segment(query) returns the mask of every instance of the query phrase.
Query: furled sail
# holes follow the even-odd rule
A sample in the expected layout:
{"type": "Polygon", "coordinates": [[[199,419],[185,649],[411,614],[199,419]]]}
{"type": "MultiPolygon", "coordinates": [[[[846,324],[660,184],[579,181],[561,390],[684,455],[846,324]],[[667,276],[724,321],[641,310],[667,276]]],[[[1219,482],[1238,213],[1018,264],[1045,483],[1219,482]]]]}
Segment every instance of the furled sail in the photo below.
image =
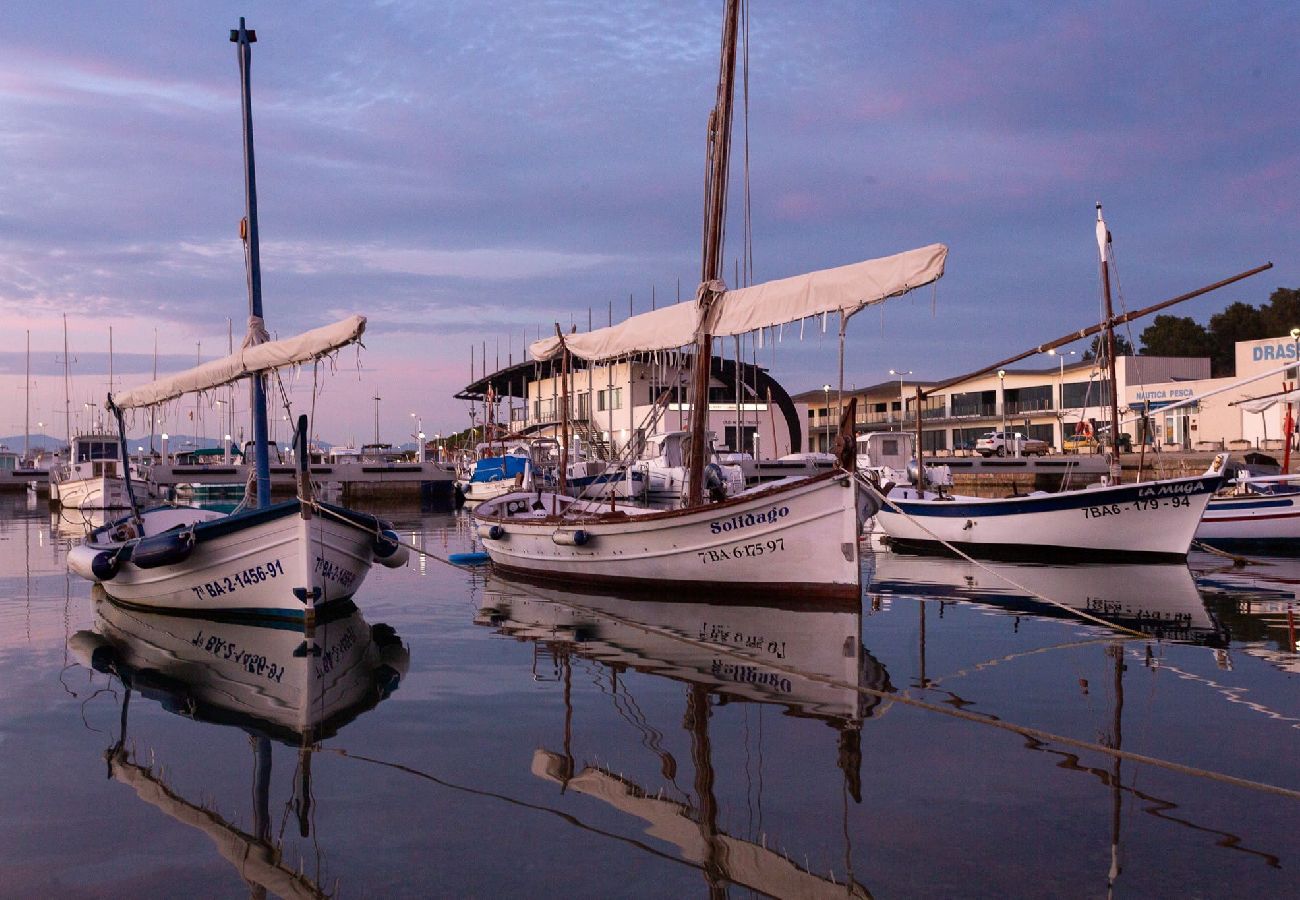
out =
{"type": "MultiPolygon", "coordinates": [[[[885,257],[727,291],[714,303],[714,323],[708,332],[718,337],[733,336],[832,312],[848,317],[866,307],[935,281],[943,275],[947,246],[935,244],[885,257]]],[[[694,342],[697,323],[697,304],[689,301],[631,317],[618,324],[594,331],[564,336],[564,343],[573,355],[589,361],[607,360],[638,353],[678,348],[694,342]]],[[[548,337],[530,344],[530,352],[538,361],[553,358],[561,352],[559,337],[548,337]]]]}
{"type": "Polygon", "coordinates": [[[231,355],[127,391],[113,398],[112,402],[120,409],[146,407],[165,402],[188,393],[210,390],[254,374],[311,361],[359,340],[365,330],[366,320],[365,316],[355,315],[345,319],[289,338],[250,345],[231,355]]]}

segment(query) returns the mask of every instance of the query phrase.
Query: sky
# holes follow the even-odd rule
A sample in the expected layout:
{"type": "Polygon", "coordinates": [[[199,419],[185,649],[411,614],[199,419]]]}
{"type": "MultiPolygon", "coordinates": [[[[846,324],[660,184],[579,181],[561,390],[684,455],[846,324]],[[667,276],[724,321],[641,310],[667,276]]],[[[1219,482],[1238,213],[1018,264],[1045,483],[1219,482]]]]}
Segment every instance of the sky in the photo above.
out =
{"type": "MultiPolygon", "coordinates": [[[[252,91],[265,322],[282,337],[358,312],[370,319],[362,351],[345,350],[321,377],[314,432],[335,444],[373,439],[377,404],[381,439],[400,443],[416,430],[447,434],[468,426],[468,405],[452,398],[487,356],[489,370],[521,359],[526,343],[564,323],[586,327],[693,295],[698,281],[705,126],[716,88],[722,0],[591,2],[154,3],[58,4],[10,0],[0,91],[0,435],[24,432],[26,333],[30,332],[32,429],[63,435],[63,321],[67,319],[72,409],[83,427],[109,386],[109,329],[118,390],[151,379],[156,340],[160,373],[219,356],[245,332],[248,304],[238,222],[245,212],[238,69],[229,34],[243,14],[254,31],[252,91]]],[[[852,387],[888,381],[890,368],[929,380],[959,374],[1099,320],[1094,203],[1102,202],[1114,238],[1119,306],[1134,310],[1271,260],[1275,269],[1172,310],[1202,321],[1236,299],[1260,305],[1276,287],[1300,287],[1300,147],[1292,114],[1300,70],[1300,5],[1274,2],[1013,3],[750,0],[746,97],[739,99],[727,248],[728,283],[736,284],[747,168],[754,281],[764,281],[942,242],[951,249],[941,282],[851,319],[844,381],[852,387]]],[[[835,335],[794,327],[757,356],[792,394],[836,381],[835,335]]],[[[297,413],[311,404],[312,371],[284,383],[297,413]]],[[[200,400],[199,425],[210,436],[221,431],[215,397],[200,400]]],[[[171,431],[190,431],[187,408],[169,410],[171,431]]]]}

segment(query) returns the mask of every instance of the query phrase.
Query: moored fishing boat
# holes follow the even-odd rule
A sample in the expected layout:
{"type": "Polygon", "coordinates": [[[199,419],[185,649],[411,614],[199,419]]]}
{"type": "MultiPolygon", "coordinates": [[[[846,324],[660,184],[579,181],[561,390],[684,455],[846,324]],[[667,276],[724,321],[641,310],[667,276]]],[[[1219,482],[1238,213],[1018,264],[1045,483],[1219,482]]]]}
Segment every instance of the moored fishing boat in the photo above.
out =
{"type": "Polygon", "coordinates": [[[690,440],[683,462],[687,472],[681,509],[645,511],[567,499],[562,488],[554,494],[515,492],[480,505],[474,512],[483,545],[496,567],[541,578],[738,591],[790,589],[817,596],[848,597],[860,593],[858,542],[864,479],[853,466],[852,401],[842,421],[838,466],[814,477],[784,479],[713,503],[706,500],[707,422],[713,342],[818,317],[839,316],[842,370],[844,329],[848,319],[862,309],[936,281],[943,273],[948,249],[939,243],[859,263],[729,290],[721,279],[739,16],[739,0],[726,2],[716,105],[708,119],[708,155],[701,277],[695,300],[663,307],[593,332],[564,334],[557,323],[556,336],[532,343],[531,359],[561,361],[561,452],[567,452],[570,360],[609,361],[691,347],[690,440]]]}
{"type": "Polygon", "coordinates": [[[255,505],[224,516],[211,510],[166,508],[139,511],[128,469],[124,476],[131,514],[102,526],[68,554],[68,567],[80,576],[103,583],[110,598],[124,605],[225,617],[263,617],[311,621],[325,608],[350,599],[363,582],[373,562],[402,566],[408,553],[385,523],[373,516],[318,501],[311,496],[307,416],[298,417],[295,440],[298,498],[271,505],[265,378],[277,370],[319,360],[360,339],[367,322],[359,315],[289,338],[269,342],[262,317],[248,73],[253,32],[241,27],[230,36],[238,45],[244,105],[247,223],[246,229],[250,314],[249,334],[239,352],[108,398],[107,405],[118,421],[117,442],[125,459],[124,410],[153,407],[190,393],[209,391],[248,377],[251,381],[254,442],[256,462],[255,505]]]}
{"type": "MultiPolygon", "coordinates": [[[[1208,502],[1224,481],[1227,454],[1218,454],[1203,475],[1130,484],[1121,484],[1118,397],[1110,390],[1109,476],[1100,483],[1081,488],[996,499],[952,495],[942,491],[928,492],[924,467],[918,464],[915,490],[886,498],[875,519],[895,547],[905,549],[960,552],[991,557],[1037,559],[1048,553],[1054,558],[1177,558],[1186,556],[1208,502]]],[[[1261,271],[1265,266],[1148,309],[1118,317],[1113,314],[1110,290],[1111,236],[1097,204],[1096,228],[1104,303],[1104,323],[1046,344],[973,374],[982,374],[1019,359],[1094,333],[1102,332],[1101,352],[1106,370],[1115,372],[1115,325],[1261,271]]],[[[973,377],[969,374],[931,388],[931,392],[973,377]]],[[[918,387],[918,411],[923,394],[918,387]]]]}

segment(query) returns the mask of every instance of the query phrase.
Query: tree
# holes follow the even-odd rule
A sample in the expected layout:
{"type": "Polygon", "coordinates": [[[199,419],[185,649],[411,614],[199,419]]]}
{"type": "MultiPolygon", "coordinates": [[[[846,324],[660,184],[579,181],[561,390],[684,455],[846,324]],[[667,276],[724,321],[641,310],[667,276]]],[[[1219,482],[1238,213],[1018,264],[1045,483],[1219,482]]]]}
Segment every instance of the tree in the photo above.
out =
{"type": "Polygon", "coordinates": [[[1181,317],[1170,315],[1157,315],[1149,326],[1140,333],[1143,356],[1184,357],[1212,357],[1214,346],[1213,341],[1206,328],[1190,317],[1181,317]]]}
{"type": "Polygon", "coordinates": [[[1269,302],[1261,308],[1260,313],[1265,331],[1264,337],[1288,337],[1292,328],[1300,327],[1300,289],[1277,288],[1270,296],[1269,302]]]}
{"type": "Polygon", "coordinates": [[[1235,364],[1235,343],[1243,341],[1250,341],[1270,337],[1269,328],[1261,311],[1250,304],[1239,301],[1231,304],[1221,312],[1211,317],[1209,324],[1209,333],[1212,341],[1211,368],[1212,377],[1224,377],[1234,374],[1235,364]]]}
{"type": "MultiPolygon", "coordinates": [[[[1083,359],[1088,361],[1100,358],[1104,352],[1104,335],[1098,334],[1094,338],[1088,350],[1084,352],[1083,359]]],[[[1131,343],[1122,334],[1115,334],[1115,340],[1116,356],[1131,356],[1136,355],[1131,343]]]]}

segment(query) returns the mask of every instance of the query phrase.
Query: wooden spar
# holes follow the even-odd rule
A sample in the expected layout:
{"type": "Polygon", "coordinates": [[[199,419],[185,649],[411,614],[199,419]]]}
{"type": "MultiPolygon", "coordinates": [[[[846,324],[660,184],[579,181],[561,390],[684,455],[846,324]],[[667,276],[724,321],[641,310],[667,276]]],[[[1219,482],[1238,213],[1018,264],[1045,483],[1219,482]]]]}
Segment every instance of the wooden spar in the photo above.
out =
{"type": "MultiPolygon", "coordinates": [[[[1107,327],[1105,322],[1067,334],[1060,338],[1037,345],[1030,349],[972,372],[943,381],[925,390],[922,395],[929,396],[942,390],[991,373],[1028,357],[1072,343],[1100,332],[1107,327]]],[[[1196,290],[1114,318],[1111,322],[1111,326],[1121,325],[1171,306],[1219,289],[1272,268],[1273,264],[1269,262],[1196,290]]]]}
{"type": "Polygon", "coordinates": [[[709,169],[706,180],[705,209],[702,243],[701,287],[697,299],[698,323],[693,366],[687,506],[697,506],[703,503],[703,476],[705,464],[712,336],[708,328],[712,309],[720,294],[714,286],[722,274],[722,254],[734,89],[739,0],[726,0],[719,80],[716,104],[709,118],[708,139],[709,169]]]}

